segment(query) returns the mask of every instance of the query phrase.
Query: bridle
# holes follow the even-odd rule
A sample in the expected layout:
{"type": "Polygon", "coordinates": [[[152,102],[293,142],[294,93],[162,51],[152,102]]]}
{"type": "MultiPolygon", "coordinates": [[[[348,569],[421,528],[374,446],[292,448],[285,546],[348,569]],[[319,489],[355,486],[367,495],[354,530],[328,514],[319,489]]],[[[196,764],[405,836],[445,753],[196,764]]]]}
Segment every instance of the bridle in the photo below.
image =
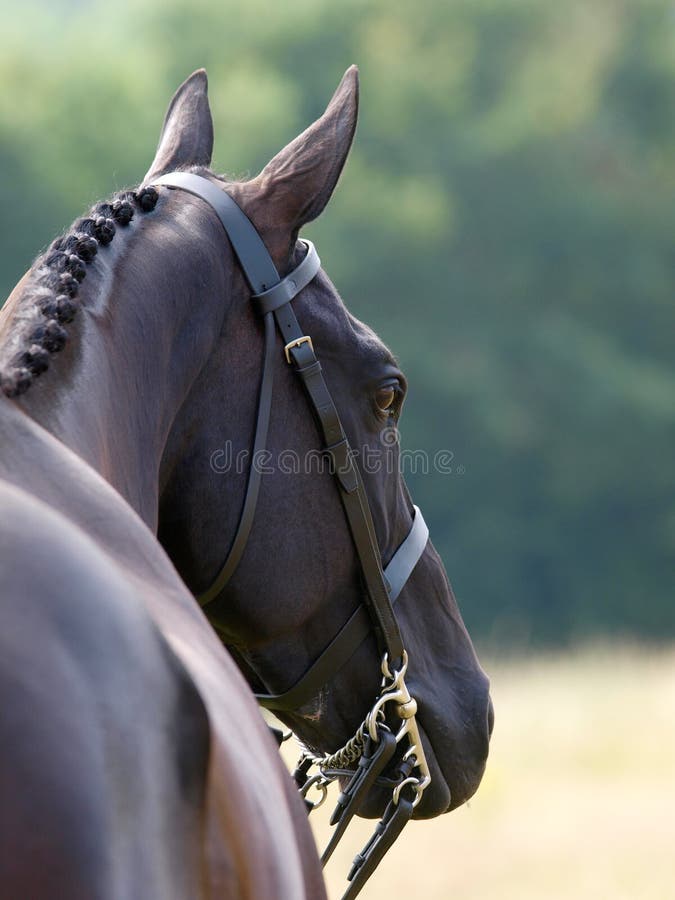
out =
{"type": "MultiPolygon", "coordinates": [[[[382,655],[382,686],[373,706],[354,736],[336,753],[320,755],[305,747],[294,776],[309,810],[325,800],[328,783],[342,776],[350,779],[339,798],[330,823],[336,827],[321,860],[325,865],[346,828],[376,781],[390,785],[393,795],[370,841],[354,861],[343,900],[355,897],[410,818],[431,780],[415,717],[417,706],[405,684],[407,658],[393,606],[425,549],[429,532],[417,506],[409,533],[384,570],[363,481],[313,347],[312,338],[302,330],[290,303],[317,275],[321,263],[312,242],[301,240],[306,254],[292,272],[281,278],[257,230],[235,201],[214,182],[194,173],[174,172],[159,177],[152,183],[181,189],[206,201],[219,217],[251,289],[253,302],[264,323],[264,353],[252,458],[266,449],[273,386],[273,358],[277,348],[275,327],[283,337],[285,360],[300,377],[323,438],[325,453],[338,484],[341,499],[360,564],[365,588],[364,601],[322,653],[292,688],[280,694],[255,694],[259,704],[269,709],[291,711],[308,702],[349,658],[373,629],[382,655]],[[383,773],[404,738],[409,743],[393,779],[384,779],[383,773]],[[385,711],[392,704],[401,722],[396,731],[390,730],[385,711]],[[321,798],[314,803],[306,797],[310,789],[318,789],[321,798]],[[318,774],[309,775],[313,766],[318,774]]],[[[220,594],[232,576],[244,552],[253,522],[262,478],[262,468],[251,465],[240,520],[225,562],[210,588],[197,599],[204,607],[220,594]]]]}

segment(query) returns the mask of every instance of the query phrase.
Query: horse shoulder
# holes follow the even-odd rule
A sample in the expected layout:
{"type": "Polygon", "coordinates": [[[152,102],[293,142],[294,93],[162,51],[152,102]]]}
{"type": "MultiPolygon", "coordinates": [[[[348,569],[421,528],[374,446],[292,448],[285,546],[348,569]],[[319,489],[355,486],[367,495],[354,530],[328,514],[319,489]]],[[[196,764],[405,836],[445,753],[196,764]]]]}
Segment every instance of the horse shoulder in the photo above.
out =
{"type": "Polygon", "coordinates": [[[321,871],[303,806],[241,674],[167,560],[167,573],[154,570],[144,582],[135,564],[128,568],[70,519],[22,489],[0,480],[0,505],[6,513],[0,526],[0,594],[4,627],[0,635],[0,740],[6,748],[0,794],[11,799],[0,812],[2,833],[9,828],[14,838],[0,850],[0,884],[7,864],[10,878],[34,876],[59,860],[59,870],[89,879],[80,894],[69,882],[61,893],[74,898],[134,896],[134,884],[144,883],[144,897],[178,898],[206,896],[321,900],[325,895],[321,871]],[[46,866],[30,865],[30,830],[38,818],[46,866]]]}
{"type": "Polygon", "coordinates": [[[164,586],[163,590],[148,592],[144,598],[149,612],[198,688],[209,716],[211,736],[207,797],[207,822],[206,849],[210,888],[214,897],[261,898],[268,900],[319,900],[326,896],[321,868],[303,804],[245,680],[192,597],[164,586]]]}
{"type": "Polygon", "coordinates": [[[3,750],[0,772],[0,881],[9,896],[112,898],[139,896],[158,899],[202,896],[204,805],[210,730],[206,712],[194,684],[138,601],[137,590],[89,537],[65,518],[21,489],[0,482],[0,504],[4,513],[0,529],[0,595],[3,610],[0,643],[0,740],[3,750]]]}

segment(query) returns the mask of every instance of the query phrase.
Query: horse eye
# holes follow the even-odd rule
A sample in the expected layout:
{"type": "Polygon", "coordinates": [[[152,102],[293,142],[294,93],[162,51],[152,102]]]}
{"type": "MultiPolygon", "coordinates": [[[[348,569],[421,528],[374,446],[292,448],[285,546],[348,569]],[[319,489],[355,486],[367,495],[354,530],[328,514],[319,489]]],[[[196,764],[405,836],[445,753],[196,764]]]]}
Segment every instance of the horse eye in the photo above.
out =
{"type": "Polygon", "coordinates": [[[376,393],[376,403],[378,410],[384,413],[389,413],[397,397],[397,387],[391,384],[380,387],[376,393]]]}

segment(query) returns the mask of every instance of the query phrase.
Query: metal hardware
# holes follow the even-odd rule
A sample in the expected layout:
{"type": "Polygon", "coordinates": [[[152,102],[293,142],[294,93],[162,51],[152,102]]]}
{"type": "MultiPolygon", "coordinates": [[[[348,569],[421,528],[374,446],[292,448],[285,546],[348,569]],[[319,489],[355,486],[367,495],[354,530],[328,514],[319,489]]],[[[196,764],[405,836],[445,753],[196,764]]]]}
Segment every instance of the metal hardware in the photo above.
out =
{"type": "Polygon", "coordinates": [[[321,806],[327,797],[327,787],[329,782],[321,773],[309,778],[300,790],[301,795],[309,807],[311,812],[321,806]],[[307,799],[307,794],[311,788],[315,788],[322,793],[318,800],[312,801],[307,799]]]}
{"type": "MultiPolygon", "coordinates": [[[[380,728],[385,727],[385,706],[389,703],[396,703],[396,711],[403,721],[396,734],[396,744],[407,738],[410,745],[403,757],[404,761],[414,756],[413,769],[419,770],[419,777],[412,779],[416,784],[416,796],[412,806],[417,806],[425,789],[432,782],[415,716],[417,705],[415,699],[410,695],[405,680],[408,662],[408,653],[404,650],[401,668],[391,673],[386,653],[382,662],[383,682],[379,696],[367,716],[354,735],[343,747],[331,754],[318,754],[299,742],[302,750],[301,764],[317,767],[327,781],[332,781],[338,776],[332,772],[348,768],[362,757],[368,736],[374,744],[380,740],[380,728]]],[[[398,786],[397,797],[404,783],[398,786]]],[[[412,783],[408,777],[406,783],[412,783]]]]}
{"type": "Polygon", "coordinates": [[[403,721],[396,735],[397,745],[406,736],[411,745],[404,755],[404,760],[414,756],[415,764],[413,768],[419,770],[420,776],[417,780],[408,778],[394,789],[395,803],[397,802],[403,784],[416,782],[416,794],[413,804],[413,808],[418,805],[425,789],[432,782],[416,720],[417,702],[410,694],[405,681],[408,663],[408,655],[404,649],[401,669],[391,674],[386,652],[382,663],[383,683],[391,679],[390,687],[384,689],[369,715],[368,729],[371,736],[376,725],[376,718],[386,703],[395,702],[397,712],[403,721]]]}
{"type": "Polygon", "coordinates": [[[382,685],[375,703],[355,734],[342,748],[331,754],[318,754],[301,744],[303,751],[296,773],[302,773],[300,791],[310,812],[325,801],[328,784],[340,777],[351,776],[348,785],[344,787],[331,818],[331,824],[335,830],[322,856],[322,864],[326,864],[352,817],[356,814],[365,794],[394,755],[394,749],[406,739],[408,744],[398,765],[400,781],[393,786],[391,800],[364,849],[357,857],[348,879],[351,883],[342,900],[352,900],[412,815],[431,779],[416,720],[417,702],[410,694],[405,681],[409,657],[404,649],[399,669],[392,669],[386,652],[382,660],[382,685]],[[386,722],[386,704],[393,704],[402,723],[393,737],[386,722]],[[323,794],[315,804],[305,798],[307,793],[315,785],[323,794]],[[381,752],[385,734],[391,743],[385,758],[381,752]],[[415,792],[412,799],[402,793],[408,785],[415,792]],[[315,765],[319,773],[307,779],[307,772],[315,765]]]}
{"type": "Polygon", "coordinates": [[[291,364],[290,354],[290,350],[303,344],[308,343],[313,352],[313,345],[311,337],[307,335],[303,335],[303,336],[291,341],[285,345],[284,350],[287,363],[291,364]]]}
{"type": "Polygon", "coordinates": [[[420,784],[419,779],[411,776],[401,782],[393,789],[392,796],[392,802],[396,805],[398,804],[401,792],[404,787],[409,784],[415,786],[416,793],[416,797],[412,804],[414,809],[420,795],[419,792],[420,784]]]}

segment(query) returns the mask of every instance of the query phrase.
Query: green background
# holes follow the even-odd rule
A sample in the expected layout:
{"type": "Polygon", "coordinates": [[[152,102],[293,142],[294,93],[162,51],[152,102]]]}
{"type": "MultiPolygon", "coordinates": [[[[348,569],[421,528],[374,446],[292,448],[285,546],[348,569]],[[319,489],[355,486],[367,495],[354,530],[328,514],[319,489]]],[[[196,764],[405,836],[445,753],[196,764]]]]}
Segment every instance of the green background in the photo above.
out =
{"type": "Polygon", "coordinates": [[[405,448],[453,452],[453,473],[407,476],[450,574],[467,623],[476,636],[499,647],[561,642],[606,633],[655,638],[675,636],[673,584],[675,537],[675,394],[673,277],[675,268],[675,7],[655,0],[556,2],[549,0],[437,0],[364,2],[327,0],[220,2],[162,0],[9,4],[3,0],[0,40],[0,297],[5,297],[37,252],[95,200],[141,179],[152,157],[166,105],[177,85],[196,67],[207,67],[216,131],[215,169],[238,177],[256,173],[272,154],[321,113],[347,65],[358,62],[361,73],[361,118],[354,150],[328,212],[311,230],[326,267],[352,311],[372,325],[397,353],[412,384],[401,428],[405,448]]]}

